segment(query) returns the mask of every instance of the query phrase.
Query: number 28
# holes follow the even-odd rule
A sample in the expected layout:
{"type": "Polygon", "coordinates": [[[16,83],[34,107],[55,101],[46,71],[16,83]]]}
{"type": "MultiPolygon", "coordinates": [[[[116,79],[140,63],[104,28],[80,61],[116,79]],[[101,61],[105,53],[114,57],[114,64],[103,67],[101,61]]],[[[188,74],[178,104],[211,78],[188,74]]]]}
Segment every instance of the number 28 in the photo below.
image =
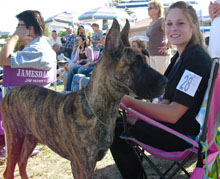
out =
{"type": "Polygon", "coordinates": [[[193,77],[189,75],[187,75],[184,77],[184,81],[180,87],[181,90],[188,91],[189,87],[190,89],[190,84],[192,83],[193,79],[193,77]]]}

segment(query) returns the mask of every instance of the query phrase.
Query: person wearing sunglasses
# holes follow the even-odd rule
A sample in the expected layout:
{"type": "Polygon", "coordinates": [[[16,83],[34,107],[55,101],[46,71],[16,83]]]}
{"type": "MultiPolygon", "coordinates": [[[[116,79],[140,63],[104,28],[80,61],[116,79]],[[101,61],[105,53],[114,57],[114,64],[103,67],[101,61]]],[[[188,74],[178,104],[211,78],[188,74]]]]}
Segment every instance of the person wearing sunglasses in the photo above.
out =
{"type": "MultiPolygon", "coordinates": [[[[7,42],[3,48],[0,53],[0,66],[8,66],[12,68],[31,68],[43,70],[50,70],[56,63],[56,54],[53,50],[45,37],[43,36],[45,25],[44,19],[39,11],[29,10],[25,10],[27,11],[22,12],[16,16],[18,23],[15,31],[7,42]],[[20,42],[25,42],[26,46],[21,49],[16,49],[16,47],[20,42]]],[[[1,116],[0,119],[0,144],[2,144],[0,149],[0,157],[2,157],[1,154],[5,156],[5,151],[4,144],[5,146],[4,135],[4,129],[2,125],[1,116]]],[[[11,86],[6,88],[6,92],[15,87],[11,86]]],[[[32,156],[40,152],[34,149],[32,156]]]]}
{"type": "Polygon", "coordinates": [[[0,66],[9,66],[12,68],[34,68],[44,70],[49,70],[56,62],[56,55],[49,44],[47,40],[43,35],[45,27],[45,23],[43,17],[39,11],[29,10],[25,10],[27,11],[22,12],[16,16],[18,23],[15,31],[6,44],[0,53],[0,66]],[[15,51],[16,44],[20,41],[24,41],[28,44],[20,51],[15,51]]]}
{"type": "Polygon", "coordinates": [[[163,8],[160,2],[156,0],[153,0],[148,3],[148,14],[151,19],[152,20],[150,24],[147,28],[146,34],[149,38],[149,41],[147,45],[148,46],[148,50],[150,54],[150,66],[161,73],[161,74],[165,74],[164,73],[169,64],[170,60],[169,52],[170,44],[166,39],[165,37],[164,28],[164,19],[162,16],[162,12],[163,8]]]}

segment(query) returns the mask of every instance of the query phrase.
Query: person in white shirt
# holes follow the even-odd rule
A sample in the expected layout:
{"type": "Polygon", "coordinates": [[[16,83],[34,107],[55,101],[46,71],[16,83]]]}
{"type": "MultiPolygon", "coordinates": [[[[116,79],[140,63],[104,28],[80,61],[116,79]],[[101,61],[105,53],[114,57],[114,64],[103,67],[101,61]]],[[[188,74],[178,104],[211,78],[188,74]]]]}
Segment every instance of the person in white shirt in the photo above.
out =
{"type": "Polygon", "coordinates": [[[61,40],[60,36],[59,38],[56,31],[57,30],[53,30],[51,36],[51,37],[48,42],[49,42],[49,43],[51,46],[52,48],[55,43],[60,45],[61,46],[62,45],[61,40]]]}

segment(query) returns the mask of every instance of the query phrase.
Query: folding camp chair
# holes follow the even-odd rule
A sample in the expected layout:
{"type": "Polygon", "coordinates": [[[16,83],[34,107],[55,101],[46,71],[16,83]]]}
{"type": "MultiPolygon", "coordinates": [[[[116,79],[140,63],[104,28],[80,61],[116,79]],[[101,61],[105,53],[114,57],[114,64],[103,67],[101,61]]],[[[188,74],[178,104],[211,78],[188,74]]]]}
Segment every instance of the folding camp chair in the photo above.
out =
{"type": "Polygon", "coordinates": [[[5,87],[12,86],[17,86],[25,84],[33,84],[41,86],[46,86],[51,84],[52,82],[56,91],[56,64],[54,64],[52,68],[49,70],[43,70],[31,68],[12,68],[8,66],[4,66],[3,69],[3,84],[2,82],[3,90],[3,96],[5,95],[6,89],[5,87]]]}
{"type": "Polygon", "coordinates": [[[200,125],[200,132],[195,140],[192,139],[148,117],[130,108],[127,108],[125,105],[121,104],[121,108],[123,111],[123,118],[127,117],[126,116],[126,112],[133,116],[137,117],[142,120],[150,124],[168,132],[186,141],[192,145],[192,147],[182,151],[168,152],[148,145],[143,143],[132,137],[122,136],[120,137],[126,140],[138,153],[142,159],[145,159],[159,176],[164,179],[167,178],[172,178],[180,169],[190,178],[190,174],[182,167],[193,157],[199,156],[197,157],[202,161],[202,165],[200,161],[200,167],[203,168],[203,163],[206,161],[200,159],[203,159],[203,151],[201,146],[201,142],[207,144],[208,152],[208,164],[212,162],[216,157],[219,152],[218,148],[216,144],[215,138],[219,124],[220,112],[220,71],[219,67],[220,63],[220,59],[214,59],[208,85],[201,108],[196,118],[200,125]],[[163,173],[159,169],[153,162],[146,154],[145,151],[157,157],[168,160],[174,161],[170,167],[163,173]]]}
{"type": "Polygon", "coordinates": [[[71,88],[71,91],[74,92],[75,92],[83,88],[88,84],[90,77],[87,76],[83,74],[75,74],[73,77],[71,88]]]}

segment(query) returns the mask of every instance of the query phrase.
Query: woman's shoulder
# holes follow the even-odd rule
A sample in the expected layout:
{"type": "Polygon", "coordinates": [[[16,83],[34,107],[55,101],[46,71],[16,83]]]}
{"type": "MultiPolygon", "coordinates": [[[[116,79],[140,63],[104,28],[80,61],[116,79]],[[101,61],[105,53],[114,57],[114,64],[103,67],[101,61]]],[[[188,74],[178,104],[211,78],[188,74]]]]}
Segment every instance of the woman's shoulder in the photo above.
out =
{"type": "Polygon", "coordinates": [[[207,51],[204,50],[200,45],[196,45],[194,49],[192,51],[191,55],[194,57],[198,57],[198,59],[211,61],[211,58],[207,51]]]}
{"type": "Polygon", "coordinates": [[[92,51],[92,47],[88,46],[84,49],[87,51],[92,51]]]}
{"type": "Polygon", "coordinates": [[[193,61],[204,60],[211,60],[211,58],[209,54],[199,45],[195,45],[195,46],[189,48],[185,51],[183,56],[187,58],[188,58],[192,59],[190,58],[196,59],[193,61]]]}
{"type": "Polygon", "coordinates": [[[161,17],[157,20],[162,24],[165,22],[165,18],[163,17],[161,17]]]}
{"type": "Polygon", "coordinates": [[[187,68],[193,69],[197,72],[204,73],[208,75],[211,69],[212,64],[212,60],[208,53],[200,46],[198,45],[196,46],[190,50],[183,60],[184,61],[187,68]]]}

